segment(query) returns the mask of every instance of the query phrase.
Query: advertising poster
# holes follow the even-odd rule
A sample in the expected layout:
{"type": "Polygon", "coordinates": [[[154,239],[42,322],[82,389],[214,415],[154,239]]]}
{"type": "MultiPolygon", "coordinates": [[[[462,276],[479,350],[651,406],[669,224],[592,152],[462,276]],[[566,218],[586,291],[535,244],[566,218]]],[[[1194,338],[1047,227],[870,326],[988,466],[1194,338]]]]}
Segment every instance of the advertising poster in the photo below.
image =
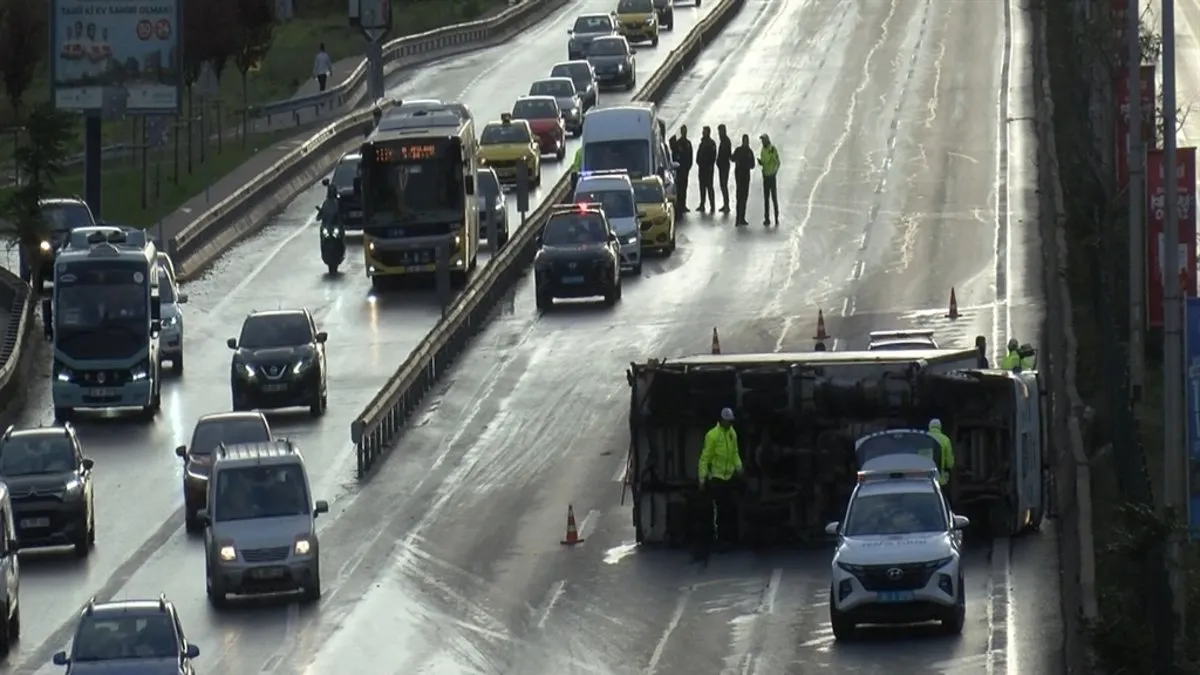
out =
{"type": "MultiPolygon", "coordinates": [[[[1115,135],[1117,142],[1115,158],[1117,172],[1118,188],[1123,189],[1128,183],[1129,178],[1130,148],[1130,135],[1129,131],[1130,103],[1128,76],[1128,69],[1120,69],[1114,87],[1119,108],[1116,119],[1117,131],[1115,135]]],[[[1157,148],[1157,119],[1155,81],[1155,66],[1141,66],[1140,74],[1142,125],[1141,137],[1147,150],[1157,148]]]]}
{"type": "Polygon", "coordinates": [[[1178,148],[1175,176],[1178,188],[1179,239],[1171,244],[1178,247],[1180,267],[1170,272],[1164,269],[1162,251],[1168,243],[1164,241],[1166,176],[1163,151],[1153,150],[1147,153],[1147,189],[1148,207],[1146,220],[1147,232],[1147,308],[1148,322],[1151,327],[1162,327],[1163,320],[1164,283],[1180,283],[1185,297],[1196,296],[1196,181],[1195,148],[1178,148]]]}
{"type": "Polygon", "coordinates": [[[1186,299],[1184,331],[1186,372],[1185,377],[1186,390],[1185,395],[1187,415],[1186,423],[1188,462],[1188,527],[1190,540],[1200,539],[1200,299],[1193,297],[1186,299]]]}
{"type": "Polygon", "coordinates": [[[90,111],[107,110],[161,114],[175,113],[180,101],[180,0],[52,0],[52,24],[51,57],[55,104],[62,109],[90,111]]]}

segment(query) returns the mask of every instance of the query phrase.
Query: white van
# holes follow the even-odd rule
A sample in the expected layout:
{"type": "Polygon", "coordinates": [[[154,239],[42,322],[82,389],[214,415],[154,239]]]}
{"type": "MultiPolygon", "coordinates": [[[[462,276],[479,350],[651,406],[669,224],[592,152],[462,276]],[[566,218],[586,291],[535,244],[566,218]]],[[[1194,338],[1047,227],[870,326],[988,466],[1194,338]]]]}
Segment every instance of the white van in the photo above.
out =
{"type": "Polygon", "coordinates": [[[577,203],[595,203],[600,204],[611,227],[618,238],[620,249],[620,265],[623,270],[630,270],[635,274],[640,274],[642,269],[641,250],[641,241],[635,194],[629,175],[623,171],[614,170],[581,175],[577,183],[573,201],[577,203]]]}
{"type": "Polygon", "coordinates": [[[7,654],[19,637],[20,629],[19,596],[19,570],[18,549],[9,492],[6,484],[0,483],[0,656],[7,654]]]}
{"type": "Polygon", "coordinates": [[[583,133],[583,156],[581,175],[599,171],[624,170],[634,179],[649,175],[658,175],[663,179],[667,194],[673,199],[675,192],[675,168],[667,148],[664,126],[658,119],[655,106],[650,103],[631,103],[625,105],[591,110],[585,115],[583,133]]]}

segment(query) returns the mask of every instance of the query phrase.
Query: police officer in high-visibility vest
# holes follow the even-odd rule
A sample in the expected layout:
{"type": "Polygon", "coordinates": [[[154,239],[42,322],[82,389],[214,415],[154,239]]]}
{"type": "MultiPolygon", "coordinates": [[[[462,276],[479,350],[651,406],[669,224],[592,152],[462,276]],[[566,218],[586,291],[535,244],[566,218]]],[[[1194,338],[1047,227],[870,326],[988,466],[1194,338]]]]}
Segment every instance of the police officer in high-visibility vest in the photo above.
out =
{"type": "Polygon", "coordinates": [[[743,466],[739,450],[737,433],[733,426],[734,414],[731,408],[723,408],[720,414],[720,420],[705,436],[703,449],[700,456],[698,472],[699,484],[712,506],[712,517],[704,519],[712,526],[712,531],[705,532],[701,545],[705,547],[714,540],[727,547],[736,543],[738,534],[735,495],[735,479],[743,473],[743,466]]]}
{"type": "Polygon", "coordinates": [[[1019,343],[1014,337],[1008,341],[1007,348],[1007,352],[1001,363],[1001,368],[1005,370],[1015,371],[1026,370],[1030,370],[1034,368],[1035,362],[1032,356],[1026,357],[1022,357],[1019,343]]]}
{"type": "MultiPolygon", "coordinates": [[[[955,466],[955,459],[951,439],[944,433],[940,419],[934,418],[928,423],[928,432],[938,443],[940,447],[939,457],[932,458],[938,469],[940,487],[945,489],[951,477],[952,472],[955,466]]],[[[943,495],[948,499],[950,495],[943,495]]]]}
{"type": "Polygon", "coordinates": [[[764,211],[764,227],[771,224],[770,216],[773,205],[776,226],[778,226],[779,212],[776,175],[780,167],[780,160],[777,148],[772,144],[768,135],[764,133],[760,137],[762,149],[757,163],[762,167],[763,179],[764,211]]]}

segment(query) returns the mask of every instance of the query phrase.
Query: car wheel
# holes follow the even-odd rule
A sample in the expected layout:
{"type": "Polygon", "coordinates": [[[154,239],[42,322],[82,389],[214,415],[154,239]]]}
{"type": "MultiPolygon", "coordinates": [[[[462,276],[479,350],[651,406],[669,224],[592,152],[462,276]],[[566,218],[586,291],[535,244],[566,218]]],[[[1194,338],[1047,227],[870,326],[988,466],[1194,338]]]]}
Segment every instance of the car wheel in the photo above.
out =
{"type": "Polygon", "coordinates": [[[21,631],[20,614],[20,608],[18,603],[9,620],[8,627],[8,635],[11,643],[19,640],[21,631]]]}
{"type": "Polygon", "coordinates": [[[172,359],[172,373],[177,376],[181,376],[184,372],[184,358],[182,351],[172,359]]]}
{"type": "Polygon", "coordinates": [[[670,240],[668,244],[664,249],[664,257],[669,257],[676,249],[676,238],[673,232],[670,240]]]}
{"type": "Polygon", "coordinates": [[[12,629],[10,617],[8,615],[8,609],[6,606],[3,612],[0,616],[0,655],[7,655],[12,645],[12,629]]]}
{"type": "Polygon", "coordinates": [[[509,233],[506,226],[496,235],[496,250],[499,251],[509,242],[509,233]]]}
{"type": "Polygon", "coordinates": [[[185,530],[189,533],[198,533],[203,529],[198,518],[198,509],[185,502],[185,530]]]}
{"type": "Polygon", "coordinates": [[[303,600],[308,603],[314,603],[319,601],[322,595],[322,588],[320,575],[319,562],[315,572],[313,581],[302,589],[303,600]]]}
{"type": "Polygon", "coordinates": [[[542,292],[540,289],[535,290],[536,300],[536,308],[542,311],[549,311],[553,305],[553,301],[551,296],[542,292]]]}
{"type": "Polygon", "coordinates": [[[326,397],[318,392],[315,396],[309,407],[311,417],[319,417],[323,415],[326,409],[326,397]]]}
{"type": "Polygon", "coordinates": [[[657,47],[659,43],[659,38],[660,37],[656,36],[652,39],[651,44],[652,47],[657,47]]]}
{"type": "Polygon", "coordinates": [[[565,145],[565,137],[555,154],[556,160],[562,162],[565,158],[566,150],[565,145]]]}
{"type": "Polygon", "coordinates": [[[643,266],[642,262],[640,261],[634,265],[632,269],[632,273],[636,276],[640,276],[642,272],[643,266]]]}
{"type": "Polygon", "coordinates": [[[954,608],[949,611],[946,617],[941,620],[941,627],[943,634],[950,635],[960,635],[964,629],[966,612],[965,609],[965,597],[963,591],[962,578],[959,578],[958,583],[959,596],[954,608]]]}
{"type": "Polygon", "coordinates": [[[850,641],[855,637],[856,625],[854,621],[846,616],[835,608],[832,601],[833,595],[833,590],[831,586],[830,593],[830,623],[836,640],[841,641],[850,641]]]}
{"type": "Polygon", "coordinates": [[[217,609],[221,609],[227,606],[227,595],[223,587],[209,575],[206,578],[206,593],[210,605],[217,609]]]}
{"type": "Polygon", "coordinates": [[[94,515],[95,511],[94,502],[89,505],[87,538],[89,547],[94,548],[96,540],[95,525],[95,519],[94,515]]]}
{"type": "Polygon", "coordinates": [[[91,551],[90,543],[86,524],[82,532],[77,537],[73,543],[75,556],[78,558],[87,558],[91,551]]]}

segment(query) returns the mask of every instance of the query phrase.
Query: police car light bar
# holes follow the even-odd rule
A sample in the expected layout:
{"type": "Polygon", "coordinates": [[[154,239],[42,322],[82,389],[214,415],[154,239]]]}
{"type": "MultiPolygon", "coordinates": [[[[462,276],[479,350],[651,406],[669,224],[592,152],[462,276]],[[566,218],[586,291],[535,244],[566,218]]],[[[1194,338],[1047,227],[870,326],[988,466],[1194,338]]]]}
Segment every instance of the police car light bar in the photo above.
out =
{"type": "Polygon", "coordinates": [[[585,170],[580,172],[580,177],[603,176],[628,176],[630,172],[626,169],[610,169],[606,170],[585,170]]]}
{"type": "Polygon", "coordinates": [[[868,334],[870,340],[906,338],[928,338],[933,339],[935,331],[931,329],[914,329],[911,330],[873,331],[868,334]]]}
{"type": "Polygon", "coordinates": [[[882,471],[861,471],[857,472],[858,484],[874,481],[899,480],[908,479],[931,479],[935,478],[937,473],[936,469],[931,469],[927,470],[882,471]]]}

